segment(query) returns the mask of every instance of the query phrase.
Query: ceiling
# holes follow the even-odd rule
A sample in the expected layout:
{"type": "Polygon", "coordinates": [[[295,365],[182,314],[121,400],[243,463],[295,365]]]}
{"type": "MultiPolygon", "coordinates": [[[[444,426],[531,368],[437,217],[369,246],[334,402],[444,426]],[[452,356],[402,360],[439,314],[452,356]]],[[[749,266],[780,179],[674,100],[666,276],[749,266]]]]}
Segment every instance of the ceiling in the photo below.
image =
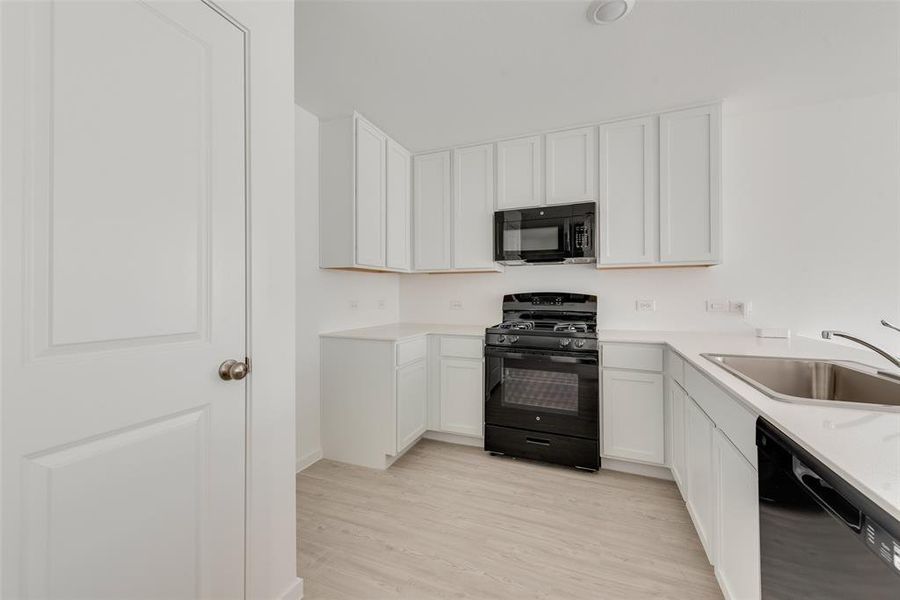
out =
{"type": "Polygon", "coordinates": [[[900,73],[900,3],[847,0],[837,2],[736,0],[680,1],[639,0],[630,15],[616,24],[595,27],[584,19],[588,1],[384,1],[300,0],[296,7],[296,102],[324,120],[347,115],[356,108],[413,152],[632,115],[723,98],[729,111],[754,110],[897,90],[900,73]]]}

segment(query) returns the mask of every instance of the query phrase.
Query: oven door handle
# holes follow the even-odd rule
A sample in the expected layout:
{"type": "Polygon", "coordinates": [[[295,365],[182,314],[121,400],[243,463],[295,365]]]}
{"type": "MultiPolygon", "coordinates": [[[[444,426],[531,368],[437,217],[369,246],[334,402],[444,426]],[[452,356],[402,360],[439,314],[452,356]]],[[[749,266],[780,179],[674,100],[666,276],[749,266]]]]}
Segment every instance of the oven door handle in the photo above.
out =
{"type": "Polygon", "coordinates": [[[597,356],[580,355],[576,356],[543,353],[539,352],[525,352],[519,351],[511,352],[504,349],[485,348],[485,356],[502,358],[521,359],[528,357],[549,359],[552,362],[571,364],[577,364],[598,365],[599,361],[597,356]]]}

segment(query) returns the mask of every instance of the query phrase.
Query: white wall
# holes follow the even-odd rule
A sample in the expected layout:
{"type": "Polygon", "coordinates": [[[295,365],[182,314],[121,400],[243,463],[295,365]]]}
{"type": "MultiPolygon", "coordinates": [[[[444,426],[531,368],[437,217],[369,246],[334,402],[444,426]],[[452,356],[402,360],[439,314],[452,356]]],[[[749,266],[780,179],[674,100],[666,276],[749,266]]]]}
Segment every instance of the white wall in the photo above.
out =
{"type": "Polygon", "coordinates": [[[400,280],[401,318],[407,321],[490,324],[499,320],[502,294],[518,291],[553,290],[585,292],[598,294],[600,327],[609,329],[746,330],[758,326],[786,326],[801,334],[815,336],[824,327],[856,332],[900,352],[900,336],[879,326],[879,318],[900,319],[900,97],[897,92],[814,104],[753,111],[742,101],[743,111],[736,115],[725,106],[724,224],[724,264],[713,268],[642,269],[598,272],[591,266],[540,266],[510,267],[502,274],[402,276],[400,280]],[[705,299],[751,300],[754,309],[748,322],[737,316],[705,313],[705,299]],[[655,298],[658,311],[640,314],[633,309],[636,298],[655,298]],[[462,300],[462,310],[450,310],[449,300],[462,300]]]}
{"type": "Polygon", "coordinates": [[[398,274],[322,270],[318,268],[318,156],[319,122],[317,117],[298,106],[295,110],[296,143],[296,251],[297,339],[296,343],[297,377],[297,465],[303,467],[321,456],[320,421],[319,332],[370,326],[397,321],[399,317],[398,274]],[[384,307],[380,309],[378,301],[383,301],[384,307]]]}

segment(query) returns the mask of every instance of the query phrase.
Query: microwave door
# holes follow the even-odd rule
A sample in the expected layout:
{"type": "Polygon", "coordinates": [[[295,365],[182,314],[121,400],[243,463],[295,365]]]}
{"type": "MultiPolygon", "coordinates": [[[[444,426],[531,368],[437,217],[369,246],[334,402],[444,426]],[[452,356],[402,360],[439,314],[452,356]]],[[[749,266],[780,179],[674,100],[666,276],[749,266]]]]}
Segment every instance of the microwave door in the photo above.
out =
{"type": "Polygon", "coordinates": [[[547,262],[562,261],[566,255],[567,236],[565,226],[557,220],[525,220],[506,223],[503,232],[503,255],[506,260],[524,260],[530,262],[547,262]]]}

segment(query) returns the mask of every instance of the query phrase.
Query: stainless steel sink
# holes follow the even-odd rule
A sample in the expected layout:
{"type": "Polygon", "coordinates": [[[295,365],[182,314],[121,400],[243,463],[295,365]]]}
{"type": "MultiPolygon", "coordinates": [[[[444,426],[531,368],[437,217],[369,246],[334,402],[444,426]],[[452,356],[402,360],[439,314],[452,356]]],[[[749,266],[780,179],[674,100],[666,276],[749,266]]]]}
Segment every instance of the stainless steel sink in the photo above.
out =
{"type": "Polygon", "coordinates": [[[702,354],[708,359],[774,399],[789,402],[806,402],[831,405],[842,405],[859,408],[886,408],[892,410],[900,410],[900,376],[854,362],[742,355],[702,354]]]}

